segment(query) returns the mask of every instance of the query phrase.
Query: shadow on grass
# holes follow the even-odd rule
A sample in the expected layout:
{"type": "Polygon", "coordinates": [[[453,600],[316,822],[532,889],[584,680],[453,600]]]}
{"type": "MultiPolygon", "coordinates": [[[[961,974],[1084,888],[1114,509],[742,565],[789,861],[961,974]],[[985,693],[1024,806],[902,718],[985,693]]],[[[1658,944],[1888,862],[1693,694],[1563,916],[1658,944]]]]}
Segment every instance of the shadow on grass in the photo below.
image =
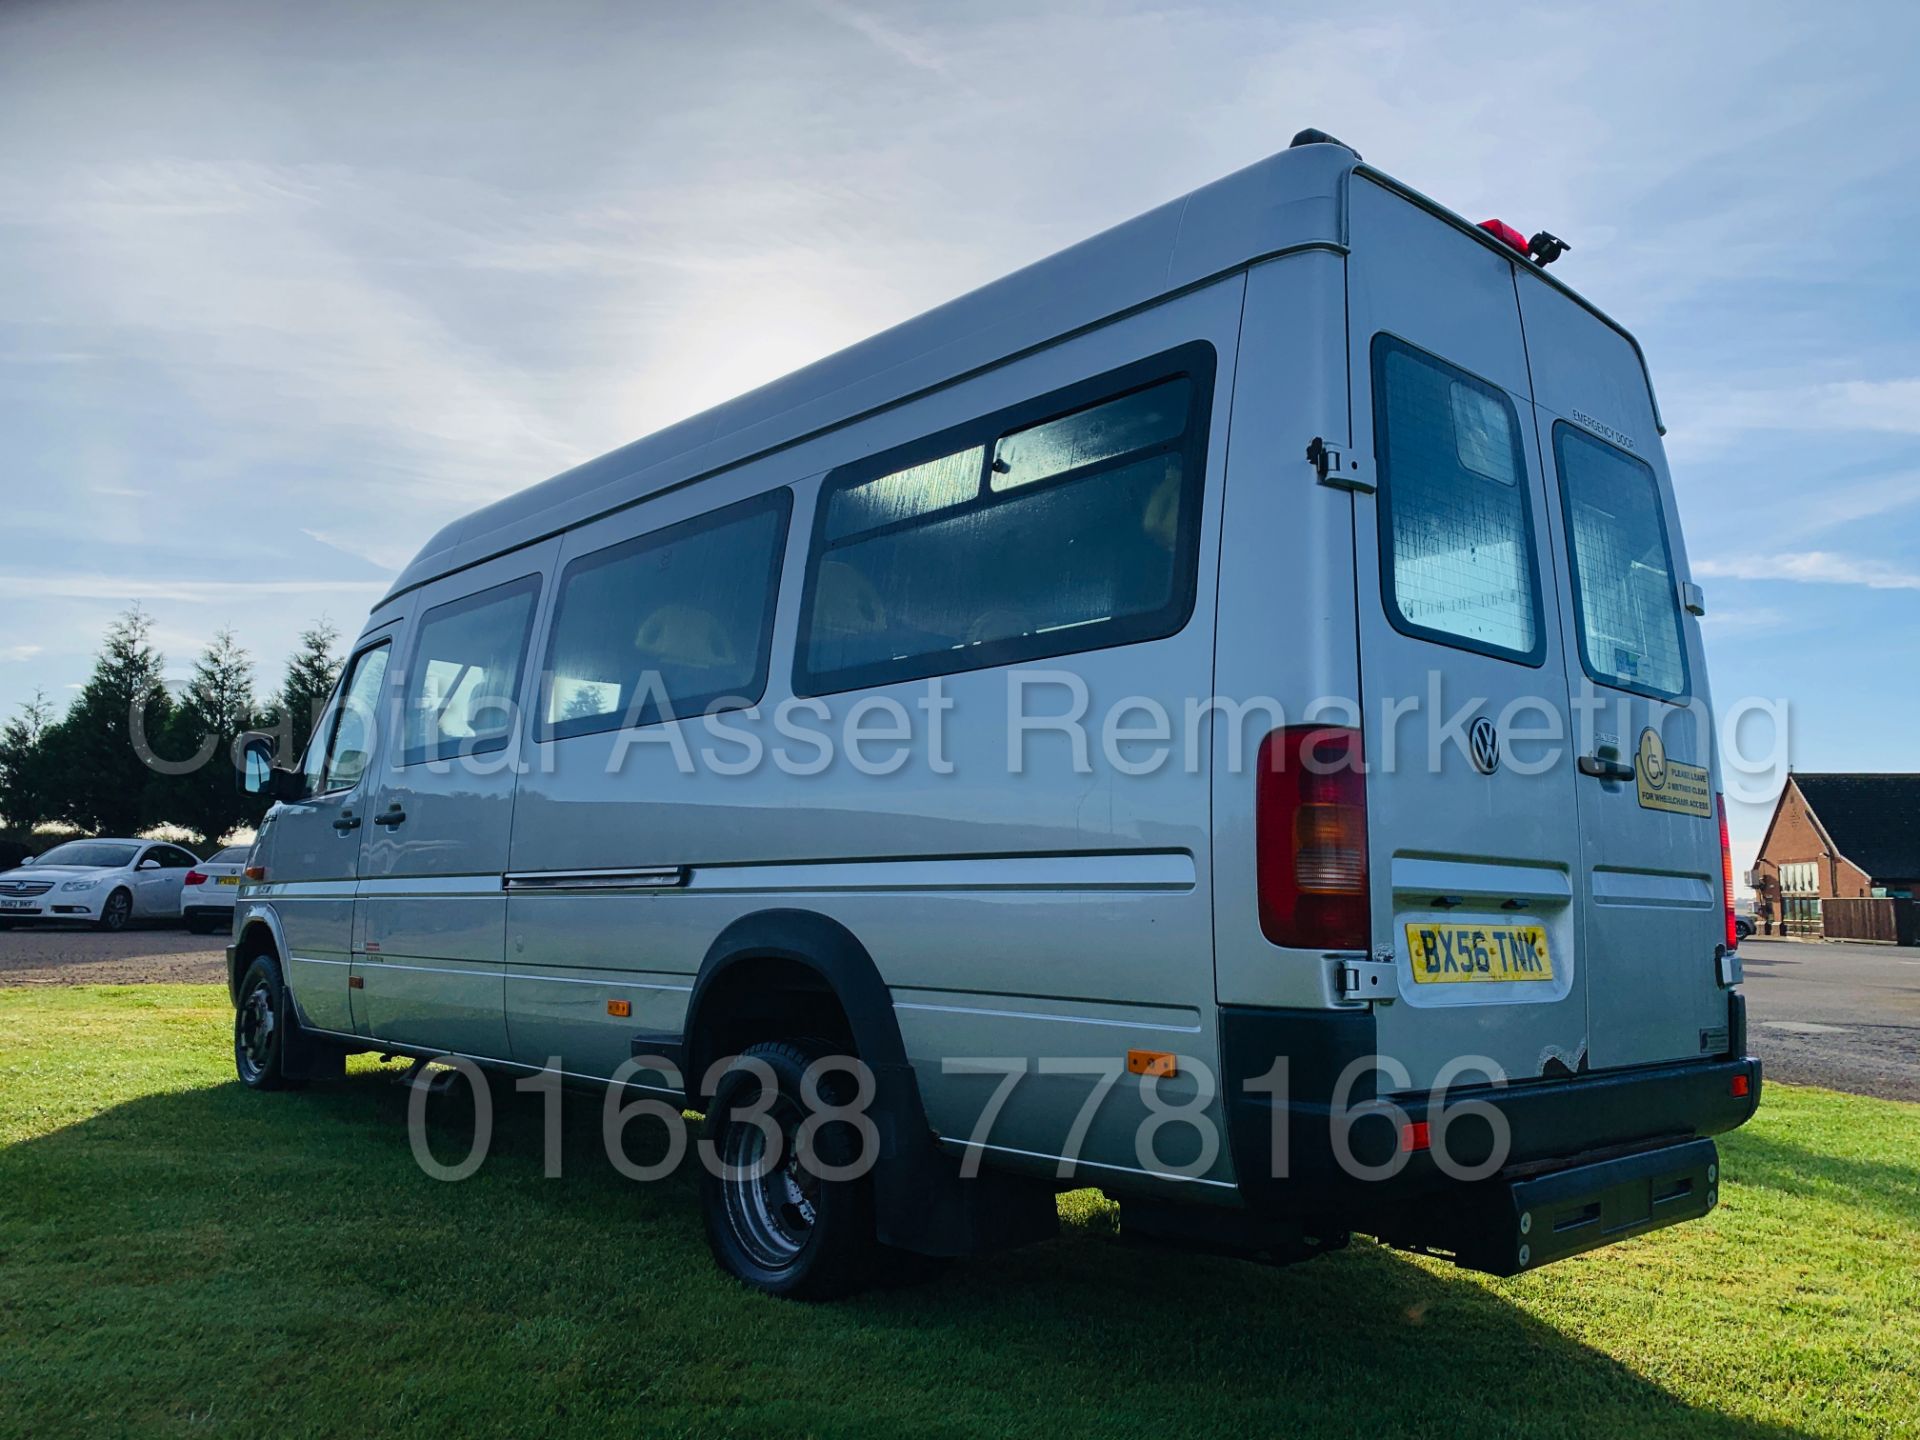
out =
{"type": "MultiPolygon", "coordinates": [[[[1128,1247],[1100,1209],[1047,1245],[959,1264],[938,1281],[819,1308],[766,1299],[725,1279],[704,1252],[691,1169],[658,1184],[629,1182],[605,1158],[597,1097],[567,1096],[561,1125],[563,1179],[542,1178],[545,1130],[539,1097],[502,1092],[487,1163],[471,1181],[437,1184],[414,1166],[406,1131],[407,1092],[383,1075],[363,1074],[289,1095],[253,1096],[232,1085],[145,1097],[0,1153],[0,1354],[9,1356],[18,1430],[49,1435],[109,1427],[162,1432],[562,1434],[659,1429],[698,1434],[1102,1434],[1149,1425],[1172,1434],[1775,1436],[1794,1433],[1696,1408],[1461,1275],[1439,1274],[1369,1244],[1288,1270],[1128,1247]]],[[[462,1088],[430,1105],[432,1144],[443,1163],[457,1160],[473,1138],[471,1101],[462,1088]]],[[[634,1161],[659,1159],[659,1130],[648,1120],[628,1135],[634,1161]]]]}

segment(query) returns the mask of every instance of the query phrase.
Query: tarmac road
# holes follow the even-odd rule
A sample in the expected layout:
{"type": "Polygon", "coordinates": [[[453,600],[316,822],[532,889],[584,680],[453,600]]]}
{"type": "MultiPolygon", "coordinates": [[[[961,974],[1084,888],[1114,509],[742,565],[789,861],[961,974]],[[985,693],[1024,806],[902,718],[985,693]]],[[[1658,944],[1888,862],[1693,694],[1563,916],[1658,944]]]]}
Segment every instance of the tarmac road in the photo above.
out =
{"type": "Polygon", "coordinates": [[[1920,948],[1750,938],[1740,946],[1749,1014],[1749,1046],[1764,1061],[1766,1078],[1920,1102],[1920,948]]]}

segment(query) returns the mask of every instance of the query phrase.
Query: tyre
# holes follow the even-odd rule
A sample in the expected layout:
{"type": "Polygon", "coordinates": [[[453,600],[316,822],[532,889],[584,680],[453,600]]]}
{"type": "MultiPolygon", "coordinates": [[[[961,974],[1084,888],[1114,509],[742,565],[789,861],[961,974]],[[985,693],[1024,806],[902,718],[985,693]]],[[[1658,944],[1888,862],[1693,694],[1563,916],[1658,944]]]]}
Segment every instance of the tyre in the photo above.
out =
{"type": "MultiPolygon", "coordinates": [[[[823,1178],[796,1144],[808,1111],[802,1080],[810,1064],[835,1049],[817,1041],[763,1043],[748,1048],[723,1079],[708,1110],[704,1134],[711,1143],[714,1164],[703,1170],[701,1185],[703,1215],[709,1246],[721,1267],[750,1286],[773,1295],[803,1299],[827,1299],[847,1295],[871,1282],[877,1257],[870,1173],[844,1179],[823,1178]],[[779,1163],[766,1166],[769,1125],[780,1134],[779,1163]],[[762,1074],[772,1078],[769,1097],[762,1074]]],[[[849,1165],[862,1156],[861,1135],[848,1121],[829,1121],[813,1126],[814,1150],[829,1169],[849,1165]]],[[[818,1091],[829,1105],[849,1104],[856,1092],[853,1076],[837,1069],[823,1074],[818,1091]]]]}
{"type": "Polygon", "coordinates": [[[278,967],[270,956],[259,956],[251,962],[240,987],[234,1027],[234,1055],[238,1079],[251,1090],[268,1091],[294,1087],[299,1083],[286,1076],[283,1063],[287,1028],[288,1002],[278,967]]]}
{"type": "Polygon", "coordinates": [[[132,902],[130,893],[123,889],[116,889],[108,898],[99,917],[94,923],[94,929],[116,934],[126,928],[132,916],[132,902]]]}

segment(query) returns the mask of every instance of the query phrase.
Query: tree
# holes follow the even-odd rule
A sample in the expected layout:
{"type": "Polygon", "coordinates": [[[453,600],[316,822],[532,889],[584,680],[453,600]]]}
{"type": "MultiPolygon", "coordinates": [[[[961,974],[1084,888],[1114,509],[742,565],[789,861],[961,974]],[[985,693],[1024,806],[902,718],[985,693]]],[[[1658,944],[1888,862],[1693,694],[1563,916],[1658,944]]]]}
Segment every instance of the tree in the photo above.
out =
{"type": "Polygon", "coordinates": [[[235,782],[232,747],[235,737],[256,724],[252,660],[228,629],[221,629],[205,649],[167,727],[164,751],[168,772],[184,765],[188,768],[161,776],[155,808],[169,821],[193,832],[210,851],[233,829],[259,821],[265,803],[240,792],[235,782]]]}
{"type": "Polygon", "coordinates": [[[15,827],[27,832],[53,817],[47,762],[44,752],[46,737],[54,722],[53,708],[43,691],[36,691],[33,699],[20,707],[18,715],[0,730],[0,815],[15,827]]]}
{"type": "Polygon", "coordinates": [[[282,732],[282,742],[278,751],[279,762],[288,766],[298,763],[318,718],[338,679],[343,659],[334,652],[340,637],[338,629],[324,617],[301,634],[299,647],[288,661],[284,681],[275,706],[274,726],[282,732]]]}
{"type": "Polygon", "coordinates": [[[149,763],[171,717],[172,701],[162,681],[164,659],[150,642],[152,620],[136,606],[112,623],[90,677],[64,719],[45,732],[40,749],[45,761],[43,770],[53,814],[95,834],[134,835],[153,824],[156,789],[149,763]]]}

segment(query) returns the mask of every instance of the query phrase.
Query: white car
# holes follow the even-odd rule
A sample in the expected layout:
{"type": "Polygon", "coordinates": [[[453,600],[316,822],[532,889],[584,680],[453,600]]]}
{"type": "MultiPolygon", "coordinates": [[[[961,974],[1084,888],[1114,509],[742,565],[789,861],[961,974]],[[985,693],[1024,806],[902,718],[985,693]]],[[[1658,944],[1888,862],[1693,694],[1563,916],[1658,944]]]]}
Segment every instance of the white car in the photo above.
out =
{"type": "Polygon", "coordinates": [[[243,881],[250,846],[231,846],[219,851],[187,872],[181,889],[179,909],[188,930],[197,933],[212,933],[231,929],[236,897],[243,881]]]}
{"type": "Polygon", "coordinates": [[[176,918],[180,910],[180,896],[186,876],[199,862],[189,851],[165,842],[104,838],[67,842],[0,876],[0,926],[31,920],[89,923],[100,930],[119,931],[136,918],[176,918]]]}

